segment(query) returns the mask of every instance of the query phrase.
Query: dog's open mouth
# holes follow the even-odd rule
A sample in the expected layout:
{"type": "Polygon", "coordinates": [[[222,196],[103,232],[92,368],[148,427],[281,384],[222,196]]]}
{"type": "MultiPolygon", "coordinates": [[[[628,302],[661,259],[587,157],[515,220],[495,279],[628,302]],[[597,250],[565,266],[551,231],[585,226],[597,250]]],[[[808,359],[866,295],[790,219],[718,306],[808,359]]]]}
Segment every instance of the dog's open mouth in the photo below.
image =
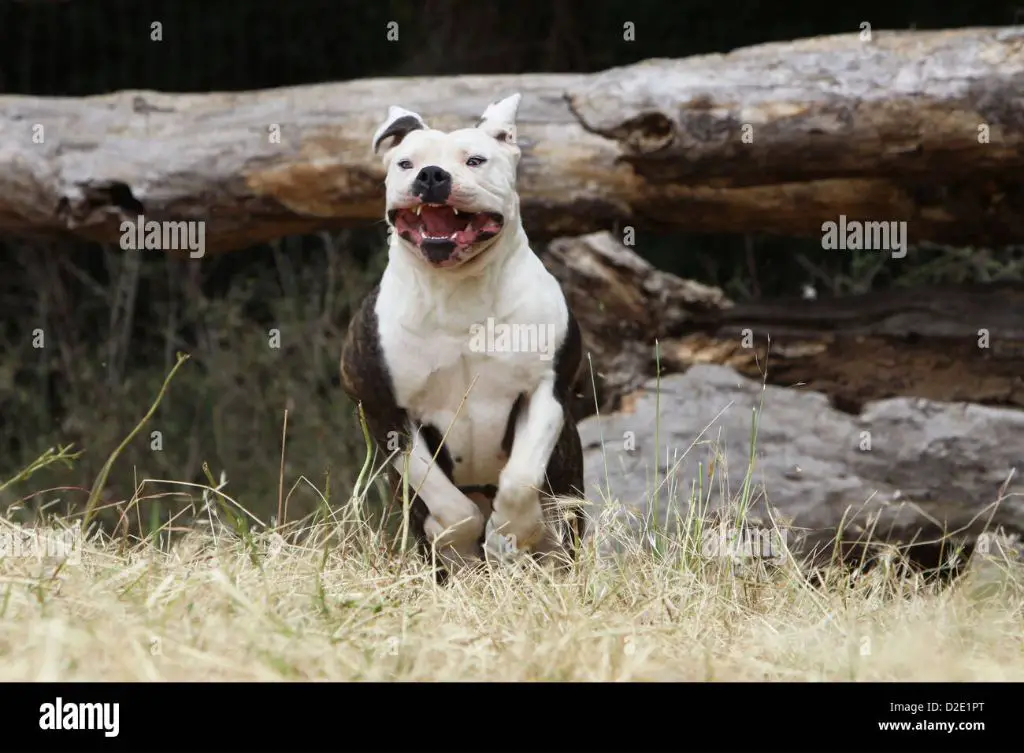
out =
{"type": "Polygon", "coordinates": [[[494,237],[501,231],[504,221],[502,214],[490,212],[465,212],[448,205],[423,204],[413,207],[389,211],[389,220],[401,237],[418,247],[430,263],[441,266],[450,266],[466,256],[466,251],[476,244],[494,237]]]}

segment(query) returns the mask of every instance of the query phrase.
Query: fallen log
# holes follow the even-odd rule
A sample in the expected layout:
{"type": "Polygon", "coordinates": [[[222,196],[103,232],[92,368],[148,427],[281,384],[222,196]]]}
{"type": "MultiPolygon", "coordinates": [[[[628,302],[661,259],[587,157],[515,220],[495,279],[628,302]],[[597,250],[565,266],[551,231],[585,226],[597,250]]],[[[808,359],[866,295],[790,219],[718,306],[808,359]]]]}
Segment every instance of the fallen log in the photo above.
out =
{"type": "Polygon", "coordinates": [[[206,221],[206,251],[236,249],[284,235],[372,223],[383,216],[383,171],[369,149],[370,137],[391,103],[420,111],[432,126],[446,129],[472,124],[493,98],[517,90],[525,94],[520,116],[522,210],[528,229],[537,239],[628,226],[692,231],[820,236],[825,221],[906,221],[910,242],[1008,244],[1024,238],[1024,26],[931,32],[887,31],[814,38],[679,60],[655,60],[591,75],[526,75],[380,79],[239,93],[182,94],[130,91],[84,98],[0,97],[0,235],[71,235],[117,244],[123,219],[206,221]]]}
{"type": "Polygon", "coordinates": [[[642,533],[641,541],[654,541],[649,526],[672,530],[695,515],[727,528],[781,529],[782,539],[771,537],[769,551],[727,545],[725,538],[703,536],[702,556],[764,557],[781,561],[789,549],[798,561],[821,566],[838,554],[850,565],[867,564],[896,543],[916,566],[955,573],[963,564],[955,549],[994,555],[1019,559],[1024,528],[1024,485],[1019,472],[1024,411],[903,397],[874,401],[853,412],[837,409],[820,392],[765,386],[760,378],[747,379],[726,367],[704,364],[644,385],[619,412],[590,417],[579,423],[592,516],[607,525],[611,516],[642,533]],[[731,523],[719,517],[724,507],[732,509],[731,523]],[[741,499],[745,510],[737,521],[741,499]]]}
{"type": "Polygon", "coordinates": [[[744,375],[782,387],[797,386],[827,394],[837,408],[855,413],[869,401],[901,396],[1024,408],[1024,283],[1005,283],[970,286],[926,287],[816,300],[778,300],[734,305],[721,291],[658,270],[605,232],[574,238],[556,239],[540,255],[561,283],[581,327],[585,349],[594,364],[580,390],[579,416],[612,410],[655,375],[684,371],[696,364],[728,365],[744,375]]]}

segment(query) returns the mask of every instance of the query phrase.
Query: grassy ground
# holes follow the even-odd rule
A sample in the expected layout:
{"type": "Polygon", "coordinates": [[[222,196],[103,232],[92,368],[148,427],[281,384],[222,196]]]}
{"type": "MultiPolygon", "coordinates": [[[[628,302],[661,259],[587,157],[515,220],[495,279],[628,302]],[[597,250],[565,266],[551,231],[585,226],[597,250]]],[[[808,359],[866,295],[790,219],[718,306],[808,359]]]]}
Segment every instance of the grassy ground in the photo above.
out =
{"type": "MultiPolygon", "coordinates": [[[[574,573],[554,574],[531,563],[462,576],[440,588],[419,558],[392,550],[394,540],[383,521],[368,514],[362,494],[337,507],[324,499],[323,511],[302,524],[256,532],[228,498],[208,490],[208,522],[182,531],[169,524],[144,541],[95,535],[71,554],[48,549],[49,559],[15,555],[0,558],[0,680],[478,680],[482,681],[857,680],[1024,680],[1024,567],[1004,558],[978,562],[950,588],[939,589],[880,567],[842,586],[836,570],[827,587],[811,587],[792,558],[773,561],[712,556],[698,528],[645,546],[606,510],[597,520],[574,573]]],[[[22,541],[23,529],[0,518],[0,542],[22,541]]],[[[68,524],[54,518],[50,531],[68,524]]]]}

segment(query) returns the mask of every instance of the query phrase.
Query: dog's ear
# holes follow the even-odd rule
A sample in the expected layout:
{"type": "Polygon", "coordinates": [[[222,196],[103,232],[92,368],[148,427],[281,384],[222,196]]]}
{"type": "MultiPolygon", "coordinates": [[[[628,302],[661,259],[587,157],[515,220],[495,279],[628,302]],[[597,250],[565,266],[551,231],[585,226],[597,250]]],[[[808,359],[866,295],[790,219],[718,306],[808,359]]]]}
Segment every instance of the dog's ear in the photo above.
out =
{"type": "Polygon", "coordinates": [[[518,92],[508,97],[497,102],[490,104],[483,113],[477,127],[483,130],[491,136],[501,142],[516,147],[516,118],[522,95],[518,92]]]}
{"type": "Polygon", "coordinates": [[[372,149],[375,154],[381,154],[382,148],[384,158],[390,150],[398,146],[411,131],[427,129],[427,125],[420,115],[416,113],[397,106],[390,106],[386,120],[378,128],[372,139],[372,149]]]}

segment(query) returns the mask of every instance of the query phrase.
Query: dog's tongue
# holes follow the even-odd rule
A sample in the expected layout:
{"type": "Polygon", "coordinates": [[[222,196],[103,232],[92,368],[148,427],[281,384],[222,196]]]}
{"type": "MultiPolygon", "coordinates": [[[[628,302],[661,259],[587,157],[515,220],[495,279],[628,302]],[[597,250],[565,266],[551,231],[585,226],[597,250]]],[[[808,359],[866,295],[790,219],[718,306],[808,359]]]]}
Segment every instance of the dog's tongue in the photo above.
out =
{"type": "Polygon", "coordinates": [[[447,206],[439,207],[424,206],[421,211],[420,217],[427,235],[436,237],[449,236],[465,227],[465,222],[460,222],[453,209],[447,206]]]}

